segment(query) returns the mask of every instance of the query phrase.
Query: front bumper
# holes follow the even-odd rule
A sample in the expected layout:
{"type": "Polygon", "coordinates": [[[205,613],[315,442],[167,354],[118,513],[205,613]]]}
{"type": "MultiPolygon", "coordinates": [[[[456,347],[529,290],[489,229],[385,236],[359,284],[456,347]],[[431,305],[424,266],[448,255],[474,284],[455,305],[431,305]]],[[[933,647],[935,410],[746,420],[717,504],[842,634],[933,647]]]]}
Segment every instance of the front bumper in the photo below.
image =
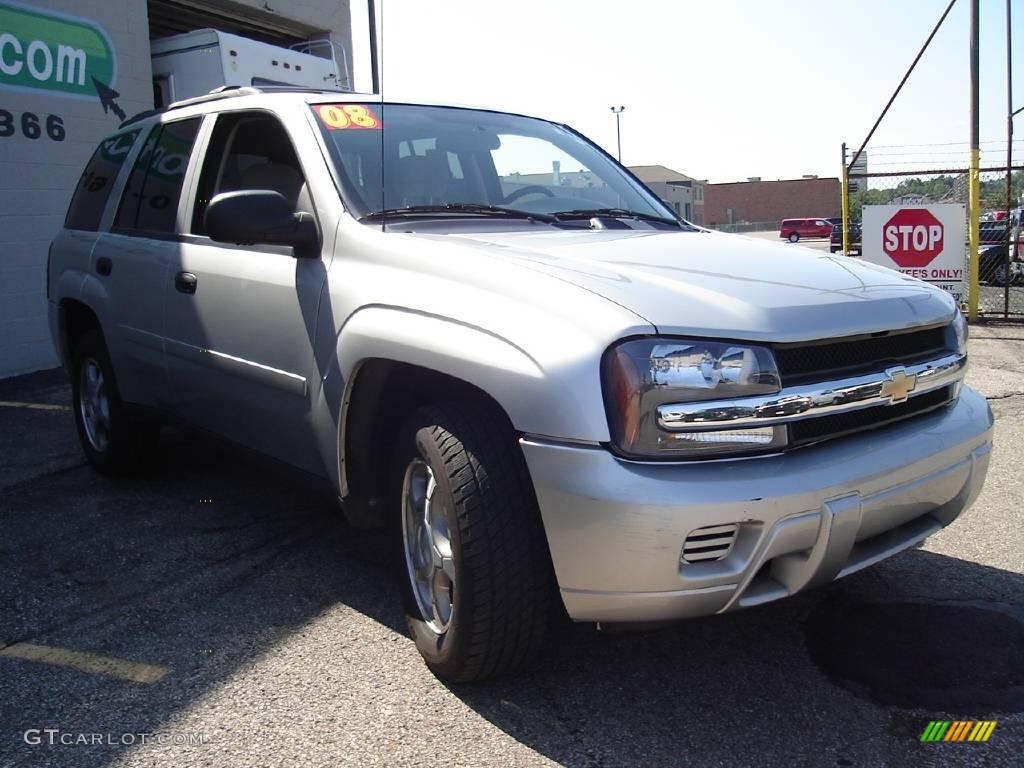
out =
{"type": "Polygon", "coordinates": [[[955,520],[981,491],[989,460],[993,419],[986,400],[965,386],[957,401],[937,411],[893,426],[772,457],[682,464],[634,463],[619,460],[603,448],[572,446],[525,437],[521,442],[537,494],[559,587],[569,615],[577,621],[650,622],[711,614],[768,602],[849,574],[914,545],[955,520]],[[738,527],[730,552],[721,560],[688,564],[680,559],[684,541],[696,529],[737,523],[738,527]]]}

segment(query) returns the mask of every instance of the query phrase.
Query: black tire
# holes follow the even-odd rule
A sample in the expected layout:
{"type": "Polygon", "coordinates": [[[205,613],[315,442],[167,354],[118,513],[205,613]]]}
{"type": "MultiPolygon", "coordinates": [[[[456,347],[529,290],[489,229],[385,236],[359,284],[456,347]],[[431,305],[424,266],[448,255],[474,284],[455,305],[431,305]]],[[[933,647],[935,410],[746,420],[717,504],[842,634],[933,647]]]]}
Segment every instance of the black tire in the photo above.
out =
{"type": "Polygon", "coordinates": [[[840,251],[841,249],[840,247],[830,246],[829,251],[831,252],[830,253],[834,254],[840,251]]]}
{"type": "Polygon", "coordinates": [[[788,241],[791,243],[795,243],[799,241],[800,237],[799,233],[793,231],[788,237],[788,241]]]}
{"type": "Polygon", "coordinates": [[[131,411],[121,400],[105,343],[100,331],[90,331],[83,336],[73,351],[72,368],[72,397],[74,417],[80,443],[88,461],[97,472],[107,475],[124,475],[140,470],[154,454],[159,435],[159,425],[154,421],[131,411]],[[101,374],[102,388],[107,405],[106,428],[98,431],[91,420],[87,428],[88,396],[83,403],[83,396],[88,388],[86,381],[91,366],[101,374]]]}
{"type": "Polygon", "coordinates": [[[538,655],[548,628],[554,592],[554,577],[536,498],[525,461],[507,419],[496,408],[470,403],[449,403],[420,408],[401,427],[393,454],[394,517],[399,521],[398,539],[401,553],[403,594],[408,626],[420,653],[437,678],[450,682],[477,681],[522,668],[538,655]],[[448,588],[451,608],[447,625],[433,628],[417,600],[412,555],[406,545],[402,525],[407,510],[404,500],[407,473],[421,461],[430,467],[436,485],[433,498],[440,492],[455,575],[448,588]]]}
{"type": "Polygon", "coordinates": [[[994,285],[1002,287],[1006,285],[1009,281],[1007,269],[1005,263],[998,263],[992,271],[992,276],[990,282],[994,285]]]}

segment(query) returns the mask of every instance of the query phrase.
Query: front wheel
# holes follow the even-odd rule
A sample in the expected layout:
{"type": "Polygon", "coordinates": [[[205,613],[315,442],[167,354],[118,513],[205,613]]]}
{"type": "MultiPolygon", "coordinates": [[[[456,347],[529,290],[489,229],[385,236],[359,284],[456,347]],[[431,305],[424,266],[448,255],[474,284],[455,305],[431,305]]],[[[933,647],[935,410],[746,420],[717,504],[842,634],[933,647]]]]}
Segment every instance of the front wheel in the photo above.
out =
{"type": "Polygon", "coordinates": [[[799,233],[793,231],[788,237],[788,241],[791,243],[795,243],[799,241],[800,237],[799,233]]]}
{"type": "Polygon", "coordinates": [[[481,680],[525,666],[539,652],[547,628],[553,593],[553,573],[536,499],[524,459],[506,418],[494,408],[463,404],[444,404],[417,409],[401,428],[395,448],[392,467],[404,567],[404,600],[409,630],[429,668],[442,680],[457,682],[481,680]]]}

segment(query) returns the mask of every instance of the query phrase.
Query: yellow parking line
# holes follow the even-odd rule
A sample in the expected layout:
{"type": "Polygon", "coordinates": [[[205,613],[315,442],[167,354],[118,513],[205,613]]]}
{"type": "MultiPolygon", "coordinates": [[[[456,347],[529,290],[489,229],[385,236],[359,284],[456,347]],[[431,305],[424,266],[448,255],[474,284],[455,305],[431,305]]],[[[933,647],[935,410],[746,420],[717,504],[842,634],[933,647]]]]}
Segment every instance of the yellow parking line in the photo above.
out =
{"type": "Polygon", "coordinates": [[[70,406],[49,404],[31,403],[8,401],[0,401],[0,407],[21,408],[43,410],[64,411],[71,410],[70,406]]]}
{"type": "Polygon", "coordinates": [[[140,683],[156,683],[171,671],[166,667],[122,660],[93,653],[39,645],[31,643],[15,643],[0,649],[0,656],[25,660],[72,668],[80,671],[106,675],[140,683]]]}

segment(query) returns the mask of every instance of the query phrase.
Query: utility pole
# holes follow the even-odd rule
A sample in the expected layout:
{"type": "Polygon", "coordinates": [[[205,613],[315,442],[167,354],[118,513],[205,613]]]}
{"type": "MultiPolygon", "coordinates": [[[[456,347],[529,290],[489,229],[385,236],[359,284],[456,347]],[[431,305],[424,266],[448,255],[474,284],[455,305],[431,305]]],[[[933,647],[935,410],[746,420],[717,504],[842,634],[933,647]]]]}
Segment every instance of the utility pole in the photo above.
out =
{"type": "Polygon", "coordinates": [[[368,23],[369,29],[370,66],[371,70],[372,87],[373,93],[380,94],[380,72],[378,56],[377,23],[375,4],[375,0],[367,0],[368,23]]]}
{"type": "Polygon", "coordinates": [[[978,320],[979,262],[980,169],[979,135],[979,0],[970,0],[970,157],[968,206],[969,250],[969,298],[968,319],[972,322],[978,320]]]}
{"type": "Polygon", "coordinates": [[[611,112],[615,114],[616,121],[617,141],[617,158],[620,164],[622,160],[621,149],[621,138],[620,117],[621,113],[625,110],[625,106],[621,106],[617,107],[614,106],[610,107],[611,112]]]}
{"type": "Polygon", "coordinates": [[[1014,116],[1013,103],[1012,78],[1012,44],[1011,21],[1011,0],[1006,0],[1006,46],[1007,110],[1007,151],[1006,174],[1006,224],[1007,244],[1005,262],[1004,305],[1004,314],[1009,315],[1010,270],[1013,245],[1015,240],[1011,218],[1012,204],[1012,169],[1013,123],[1014,116]]]}
{"type": "Polygon", "coordinates": [[[843,141],[842,148],[841,204],[842,220],[842,255],[846,257],[849,253],[849,220],[850,216],[849,203],[849,182],[847,162],[847,145],[843,141]]]}

